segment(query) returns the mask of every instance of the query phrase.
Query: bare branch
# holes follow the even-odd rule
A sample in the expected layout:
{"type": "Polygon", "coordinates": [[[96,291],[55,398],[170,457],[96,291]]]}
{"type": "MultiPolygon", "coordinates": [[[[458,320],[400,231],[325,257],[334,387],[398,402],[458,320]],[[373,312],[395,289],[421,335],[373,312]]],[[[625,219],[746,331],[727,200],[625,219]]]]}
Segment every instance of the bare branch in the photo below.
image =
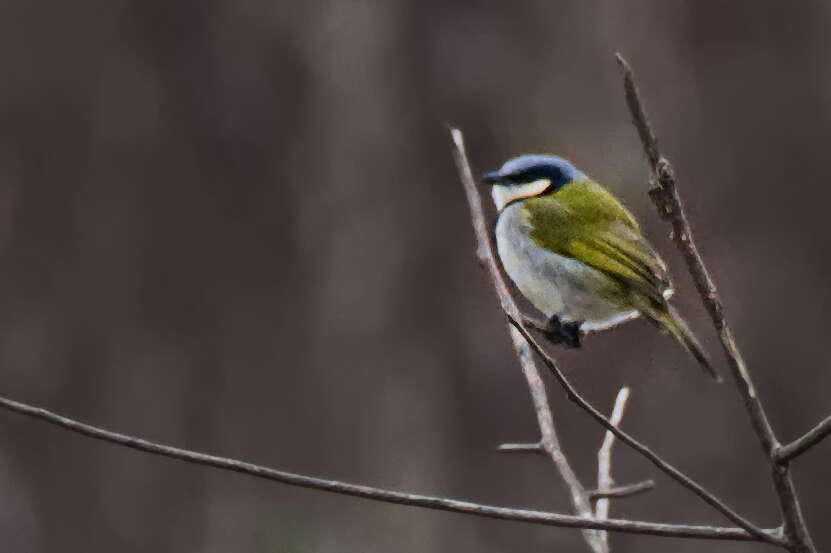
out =
{"type": "Polygon", "coordinates": [[[477,257],[481,265],[487,270],[496,291],[503,310],[511,323],[522,335],[564,389],[571,400],[624,443],[646,458],[662,471],[697,495],[736,524],[763,541],[781,545],[781,540],[775,535],[765,532],[727,506],[723,501],[677,469],[644,445],[613,425],[608,419],[577,393],[556,363],[530,334],[522,323],[523,318],[509,292],[494,256],[483,210],[481,196],[474,180],[471,168],[465,151],[462,132],[452,127],[451,134],[455,145],[454,154],[459,174],[465,189],[478,245],[477,250],[477,257]]]}
{"type": "Polygon", "coordinates": [[[776,452],[776,461],[781,464],[789,462],[817,444],[831,433],[831,415],[818,424],[803,436],[786,445],[779,447],[776,452]]]}
{"type": "MultiPolygon", "coordinates": [[[[592,529],[670,537],[681,537],[705,539],[751,541],[758,539],[739,528],[733,528],[687,525],[680,525],[612,519],[605,521],[597,521],[576,516],[529,510],[484,505],[453,499],[412,494],[302,475],[278,470],[238,460],[182,449],[103,429],[37,407],[0,397],[0,407],[96,439],[152,454],[179,460],[189,463],[208,466],[294,486],[319,490],[378,501],[460,513],[483,517],[554,526],[592,529]]],[[[777,530],[769,530],[771,537],[777,530]]]]}
{"type": "Polygon", "coordinates": [[[626,498],[641,494],[654,489],[655,485],[655,481],[651,479],[628,485],[611,487],[611,488],[591,490],[588,492],[590,499],[594,501],[606,498],[626,498]]]}
{"type": "MultiPolygon", "coordinates": [[[[623,72],[625,97],[654,176],[654,187],[649,193],[660,215],[671,224],[674,242],[686,261],[687,267],[719,337],[738,390],[766,456],[772,465],[776,465],[779,445],[725,316],[723,305],[714,283],[702,259],[694,240],[689,222],[684,211],[671,165],[661,153],[645,113],[631,67],[621,55],[616,55],[623,72]]],[[[774,484],[784,518],[784,530],[793,551],[814,552],[815,548],[808,532],[792,480],[786,466],[779,465],[772,470],[774,484]]]]}
{"type": "Polygon", "coordinates": [[[540,443],[506,443],[499,446],[496,451],[503,452],[530,453],[539,454],[544,453],[540,443]]]}
{"type": "MultiPolygon", "coordinates": [[[[509,325],[509,330],[513,345],[518,357],[531,394],[541,434],[539,446],[555,466],[570,492],[572,503],[575,513],[584,518],[594,518],[594,513],[589,496],[570,464],[562,449],[554,424],[553,419],[544,384],[534,361],[532,352],[528,344],[514,327],[509,325]]],[[[584,537],[590,549],[597,553],[606,553],[608,547],[600,532],[585,530],[584,537]]]]}
{"type": "MultiPolygon", "coordinates": [[[[615,435],[607,430],[598,453],[598,470],[597,485],[599,490],[609,490],[615,485],[611,474],[612,458],[612,450],[615,440],[615,435]]],[[[611,424],[616,427],[620,426],[630,391],[628,387],[622,387],[617,395],[610,418],[611,424]]],[[[595,517],[599,520],[606,520],[609,514],[610,500],[607,496],[598,500],[595,507],[595,517]]],[[[608,534],[600,533],[600,540],[608,549],[608,534]]]]}

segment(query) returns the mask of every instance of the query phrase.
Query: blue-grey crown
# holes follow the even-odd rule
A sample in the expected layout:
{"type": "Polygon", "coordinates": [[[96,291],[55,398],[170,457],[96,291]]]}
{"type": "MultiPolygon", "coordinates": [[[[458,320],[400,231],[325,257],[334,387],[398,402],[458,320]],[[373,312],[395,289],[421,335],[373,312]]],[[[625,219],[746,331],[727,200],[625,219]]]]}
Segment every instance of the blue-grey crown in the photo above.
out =
{"type": "Polygon", "coordinates": [[[511,159],[504,164],[497,173],[506,181],[516,183],[526,183],[541,179],[549,179],[555,189],[575,180],[586,177],[586,175],[567,160],[561,157],[546,155],[524,155],[511,159]]]}

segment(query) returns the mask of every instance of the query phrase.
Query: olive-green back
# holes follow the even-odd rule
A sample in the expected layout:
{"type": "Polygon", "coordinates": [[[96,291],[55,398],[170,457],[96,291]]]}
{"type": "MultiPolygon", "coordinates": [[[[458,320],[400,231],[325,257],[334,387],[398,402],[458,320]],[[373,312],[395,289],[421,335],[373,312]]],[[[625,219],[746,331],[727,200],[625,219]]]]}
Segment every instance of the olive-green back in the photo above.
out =
{"type": "Polygon", "coordinates": [[[524,205],[532,228],[531,237],[540,246],[558,254],[579,260],[621,282],[650,299],[659,303],[664,304],[664,293],[671,285],[664,263],[643,236],[634,217],[614,196],[597,183],[589,179],[582,179],[569,183],[556,191],[525,200],[524,205]]]}

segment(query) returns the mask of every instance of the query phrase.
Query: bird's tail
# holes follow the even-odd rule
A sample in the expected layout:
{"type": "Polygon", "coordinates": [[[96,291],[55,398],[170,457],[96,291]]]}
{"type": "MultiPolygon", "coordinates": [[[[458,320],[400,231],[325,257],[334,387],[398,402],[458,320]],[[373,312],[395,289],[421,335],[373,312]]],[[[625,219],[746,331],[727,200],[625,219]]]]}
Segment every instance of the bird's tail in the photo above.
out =
{"type": "Polygon", "coordinates": [[[717,382],[721,382],[721,377],[713,367],[699,342],[685,321],[675,309],[675,308],[666,303],[662,308],[645,314],[673,335],[677,340],[695,359],[707,375],[717,382]]]}

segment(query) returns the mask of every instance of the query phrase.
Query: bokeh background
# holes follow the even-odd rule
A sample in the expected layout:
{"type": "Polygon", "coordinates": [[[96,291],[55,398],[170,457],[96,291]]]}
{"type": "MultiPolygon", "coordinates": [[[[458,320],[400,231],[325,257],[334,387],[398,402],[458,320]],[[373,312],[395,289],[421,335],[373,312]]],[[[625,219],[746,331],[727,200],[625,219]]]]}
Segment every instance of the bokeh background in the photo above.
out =
{"type": "MultiPolygon", "coordinates": [[[[3,0],[0,9],[0,371],[3,394],[126,433],[312,475],[497,504],[569,512],[568,492],[545,459],[496,454],[496,444],[537,438],[533,411],[490,285],[473,259],[474,242],[462,189],[456,178],[445,124],[464,129],[476,171],[492,169],[514,153],[552,152],[564,155],[615,191],[635,210],[677,277],[679,305],[719,361],[717,342],[678,257],[645,195],[647,171],[623,98],[613,52],[622,51],[635,67],[654,126],[675,166],[695,229],[777,431],[792,439],[831,410],[828,338],[831,171],[826,148],[831,131],[831,9],[826,2],[597,1],[473,2],[448,1],[82,0],[77,2],[3,0]]],[[[0,540],[5,551],[397,552],[585,551],[579,532],[414,509],[282,486],[97,443],[10,413],[0,413],[0,540]]],[[[732,385],[713,386],[675,344],[641,321],[590,339],[582,351],[555,351],[578,388],[605,411],[622,384],[634,387],[625,427],[761,525],[776,525],[779,519],[766,465],[732,385]]],[[[614,516],[675,522],[725,523],[719,515],[624,448],[618,448],[614,471],[619,483],[655,477],[655,492],[613,504],[614,516]]],[[[795,476],[818,547],[831,548],[830,440],[796,463],[795,476]]],[[[593,486],[601,431],[551,386],[551,399],[565,448],[586,486],[593,486]]],[[[615,551],[751,551],[763,546],[614,535],[615,551]]]]}

